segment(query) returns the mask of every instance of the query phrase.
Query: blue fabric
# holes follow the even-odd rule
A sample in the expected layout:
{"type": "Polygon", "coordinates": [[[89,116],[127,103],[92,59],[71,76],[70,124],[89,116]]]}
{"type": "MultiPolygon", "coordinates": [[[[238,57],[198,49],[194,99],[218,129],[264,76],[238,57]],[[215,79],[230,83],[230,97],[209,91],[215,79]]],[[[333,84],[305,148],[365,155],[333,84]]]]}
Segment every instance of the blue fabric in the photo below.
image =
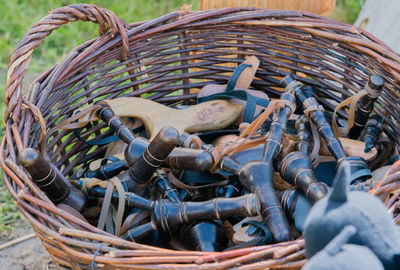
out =
{"type": "Polygon", "coordinates": [[[321,269],[354,270],[361,269],[359,270],[372,269],[377,270],[384,269],[382,264],[373,252],[368,248],[360,245],[348,244],[351,239],[357,233],[357,229],[353,225],[348,225],[343,228],[340,233],[333,238],[324,249],[320,251],[308,261],[303,269],[321,269]]]}
{"type": "Polygon", "coordinates": [[[316,174],[316,179],[317,177],[318,181],[323,182],[329,186],[331,186],[333,182],[333,180],[336,174],[336,161],[332,161],[328,162],[321,162],[314,170],[316,174]]]}

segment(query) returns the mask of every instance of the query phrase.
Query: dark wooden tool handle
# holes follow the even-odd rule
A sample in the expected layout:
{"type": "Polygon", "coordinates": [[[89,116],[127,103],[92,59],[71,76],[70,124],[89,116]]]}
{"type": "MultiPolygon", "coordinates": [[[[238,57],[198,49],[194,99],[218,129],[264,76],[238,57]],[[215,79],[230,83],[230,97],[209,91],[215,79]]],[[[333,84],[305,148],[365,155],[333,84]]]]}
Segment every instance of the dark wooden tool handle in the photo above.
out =
{"type": "Polygon", "coordinates": [[[127,144],[129,144],[135,137],[133,133],[128,127],[124,125],[119,117],[114,114],[114,112],[106,103],[102,102],[98,102],[98,104],[102,107],[97,113],[99,117],[100,118],[105,122],[106,122],[110,129],[114,131],[121,140],[127,144]]]}
{"type": "Polygon", "coordinates": [[[274,171],[272,165],[266,162],[256,161],[252,161],[245,165],[239,175],[240,182],[253,192],[255,193],[259,201],[261,209],[261,214],[265,224],[271,231],[274,241],[279,242],[287,241],[291,239],[291,235],[289,225],[281,206],[278,198],[273,187],[273,175],[274,171]]]}
{"type": "MultiPolygon", "coordinates": [[[[223,156],[220,160],[218,165],[219,169],[238,175],[243,166],[237,161],[229,156],[223,156]]],[[[215,161],[211,153],[214,151],[215,147],[214,145],[204,143],[201,139],[197,137],[196,141],[200,144],[200,148],[208,152],[210,156],[204,155],[203,159],[207,159],[202,162],[202,170],[209,170],[213,166],[215,161]]],[[[179,144],[186,147],[194,147],[197,146],[193,143],[188,143],[188,140],[192,135],[183,131],[179,139],[179,144]]],[[[199,167],[201,166],[196,166],[199,167]]]]}
{"type": "MultiPolygon", "coordinates": [[[[176,169],[190,170],[203,171],[209,170],[211,168],[213,161],[212,155],[208,151],[200,149],[191,149],[187,148],[175,147],[166,158],[162,161],[161,166],[176,169]]],[[[125,150],[125,156],[128,166],[134,165],[142,154],[144,153],[150,142],[147,139],[139,137],[132,141],[125,150]]]]}
{"type": "Polygon", "coordinates": [[[242,170],[243,166],[240,162],[233,158],[229,156],[226,156],[222,157],[219,163],[219,168],[224,171],[235,174],[235,175],[239,175],[240,171],[242,170]]]}
{"type": "MultiPolygon", "coordinates": [[[[161,162],[161,167],[166,167],[174,169],[205,171],[211,168],[213,161],[212,155],[207,151],[199,149],[191,149],[176,147],[171,152],[165,160],[161,162]]],[[[127,159],[108,163],[104,165],[100,165],[98,169],[87,172],[80,177],[97,178],[101,180],[105,180],[115,176],[127,169],[135,163],[144,152],[149,144],[149,143],[145,138],[139,137],[133,140],[125,149],[125,158],[127,159]]]]}
{"type": "Polygon", "coordinates": [[[101,165],[98,169],[91,171],[86,172],[82,177],[91,178],[96,178],[101,180],[105,180],[113,177],[117,175],[123,171],[128,169],[128,167],[125,160],[118,160],[120,161],[113,162],[103,165],[101,165]]]}
{"type": "Polygon", "coordinates": [[[198,251],[211,252],[217,252],[222,250],[225,246],[226,240],[224,236],[224,230],[221,223],[217,221],[213,220],[208,220],[204,221],[196,222],[183,227],[181,231],[181,238],[191,245],[194,249],[198,251]]]}
{"type": "Polygon", "coordinates": [[[326,196],[327,190],[325,186],[317,180],[313,169],[313,165],[306,154],[302,152],[292,152],[284,158],[280,165],[280,174],[283,179],[289,183],[296,186],[302,190],[306,195],[310,202],[314,203],[326,196]]]}
{"type": "Polygon", "coordinates": [[[282,209],[290,221],[294,221],[295,219],[295,212],[298,195],[298,190],[295,188],[289,188],[284,191],[276,191],[278,197],[280,201],[282,209]]]}
{"type": "MultiPolygon", "coordinates": [[[[149,200],[131,192],[126,192],[125,195],[125,201],[126,205],[131,207],[149,210],[152,210],[152,205],[153,201],[149,200]]],[[[106,189],[98,186],[96,186],[92,188],[88,188],[87,191],[88,195],[98,198],[104,198],[106,191],[106,189]]],[[[117,191],[114,191],[112,195],[112,200],[117,203],[119,199],[119,195],[117,191]]]]}
{"type": "Polygon", "coordinates": [[[82,211],[86,203],[86,198],[84,194],[70,184],[56,167],[55,165],[45,160],[41,154],[37,150],[30,148],[26,148],[19,154],[19,162],[31,176],[34,181],[39,187],[40,189],[44,191],[51,201],[56,204],[61,203],[67,204],[79,212],[82,211]]]}
{"type": "Polygon", "coordinates": [[[165,231],[173,232],[182,224],[208,219],[222,219],[237,216],[253,216],[259,214],[259,202],[254,194],[248,194],[243,196],[232,198],[216,198],[212,200],[200,202],[188,202],[176,203],[165,200],[159,200],[154,203],[153,219],[158,228],[160,228],[165,231]]]}
{"type": "Polygon", "coordinates": [[[138,184],[136,189],[130,191],[134,192],[140,195],[144,193],[143,186],[149,184],[150,178],[156,170],[167,157],[175,147],[178,141],[179,133],[174,127],[166,127],[162,128],[156,136],[150,143],[145,150],[138,159],[129,169],[129,174],[133,182],[138,184]]]}
{"type": "Polygon", "coordinates": [[[286,75],[281,82],[285,87],[286,85],[285,91],[293,93],[295,96],[298,104],[302,106],[303,110],[308,112],[308,117],[311,122],[317,127],[320,134],[323,138],[329,150],[335,158],[337,160],[346,157],[342,147],[339,140],[335,135],[330,125],[327,121],[321,106],[318,102],[314,97],[310,97],[306,94],[302,88],[302,84],[293,79],[290,75],[286,75]]]}
{"type": "Polygon", "coordinates": [[[297,138],[297,147],[296,145],[297,151],[298,151],[302,152],[308,155],[311,153],[311,129],[307,118],[305,115],[301,115],[297,121],[296,120],[297,138]]]}
{"type": "Polygon", "coordinates": [[[375,145],[378,138],[378,137],[382,131],[383,127],[383,118],[376,114],[371,116],[366,125],[364,137],[365,147],[364,152],[369,152],[375,145]]]}
{"type": "Polygon", "coordinates": [[[295,97],[291,94],[287,93],[283,93],[280,99],[288,101],[290,105],[286,106],[283,108],[276,111],[273,116],[273,120],[270,127],[270,134],[268,138],[265,143],[263,158],[263,160],[272,163],[276,156],[281,152],[282,144],[282,136],[286,131],[287,122],[291,114],[292,114],[295,103],[295,97]]]}
{"type": "Polygon", "coordinates": [[[373,110],[375,102],[380,95],[385,81],[380,75],[375,74],[370,76],[368,81],[364,89],[369,93],[362,97],[357,104],[356,109],[354,115],[354,126],[350,129],[348,134],[349,138],[353,139],[357,139],[360,135],[366,124],[370,114],[373,110]]]}
{"type": "Polygon", "coordinates": [[[128,240],[136,242],[140,242],[147,236],[156,231],[156,227],[155,226],[152,222],[148,222],[148,223],[143,224],[128,230],[122,235],[120,237],[125,240],[128,240]]]}
{"type": "Polygon", "coordinates": [[[364,182],[365,181],[371,177],[371,173],[369,169],[369,165],[363,158],[359,157],[345,157],[338,162],[336,167],[336,171],[338,171],[339,167],[344,167],[346,166],[350,168],[350,174],[351,178],[350,180],[350,184],[356,184],[360,182],[364,182]]]}
{"type": "Polygon", "coordinates": [[[195,149],[176,147],[168,156],[164,161],[163,164],[167,167],[175,169],[190,170],[201,171],[205,171],[210,170],[213,164],[213,158],[211,154],[207,151],[202,149],[195,149]]]}
{"type": "MultiPolygon", "coordinates": [[[[340,142],[336,136],[335,135],[329,123],[327,122],[323,112],[321,111],[314,111],[309,113],[310,120],[312,121],[315,126],[317,126],[319,132],[326,144],[328,149],[333,156],[336,160],[340,160],[342,158],[346,157],[346,155],[340,142]]],[[[314,98],[315,104],[317,104],[315,99],[314,98]]]]}
{"type": "Polygon", "coordinates": [[[169,181],[166,173],[162,170],[157,170],[157,171],[151,180],[153,185],[154,185],[161,195],[163,199],[167,199],[173,202],[181,202],[180,197],[178,192],[174,187],[173,189],[169,181]]]}

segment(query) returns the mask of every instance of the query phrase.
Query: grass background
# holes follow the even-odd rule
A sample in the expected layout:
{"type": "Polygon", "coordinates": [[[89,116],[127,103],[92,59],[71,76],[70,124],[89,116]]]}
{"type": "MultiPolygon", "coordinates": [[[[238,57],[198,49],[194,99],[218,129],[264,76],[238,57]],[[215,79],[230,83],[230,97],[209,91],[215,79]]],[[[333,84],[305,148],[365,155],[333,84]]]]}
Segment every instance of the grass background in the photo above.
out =
{"type": "MultiPolygon", "coordinates": [[[[59,7],[85,1],[49,0],[0,0],[0,89],[5,89],[8,61],[16,46],[30,27],[50,12],[59,7]]],[[[95,37],[99,28],[96,24],[89,22],[74,22],[63,26],[52,34],[34,51],[33,58],[26,72],[25,79],[25,86],[39,74],[58,62],[65,54],[85,41],[95,37]]],[[[192,10],[198,10],[200,0],[104,0],[93,1],[86,0],[86,3],[94,4],[113,11],[118,16],[129,23],[155,18],[179,8],[184,4],[192,4],[192,10]]],[[[0,236],[15,227],[27,225],[13,200],[4,186],[0,175],[0,236]]],[[[335,20],[352,24],[356,19],[361,8],[361,0],[337,0],[337,6],[335,12],[330,16],[335,20]]],[[[0,92],[0,116],[2,120],[4,107],[3,103],[4,91],[0,92]]],[[[5,132],[1,128],[0,136],[5,132]]]]}

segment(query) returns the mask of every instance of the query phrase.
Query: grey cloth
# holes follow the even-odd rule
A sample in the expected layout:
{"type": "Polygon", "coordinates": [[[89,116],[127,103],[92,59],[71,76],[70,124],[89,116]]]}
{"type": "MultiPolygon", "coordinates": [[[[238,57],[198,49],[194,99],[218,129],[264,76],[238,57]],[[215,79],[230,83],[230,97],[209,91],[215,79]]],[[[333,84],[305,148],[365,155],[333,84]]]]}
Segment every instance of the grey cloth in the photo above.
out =
{"type": "Polygon", "coordinates": [[[377,198],[364,192],[349,192],[349,184],[351,172],[347,164],[343,163],[338,169],[332,188],[327,196],[315,204],[307,217],[305,224],[305,242],[307,257],[311,258],[318,252],[323,249],[326,245],[348,225],[354,226],[357,232],[349,241],[350,244],[362,245],[370,249],[378,258],[382,263],[386,269],[400,269],[400,235],[397,227],[392,220],[391,216],[387,215],[387,210],[381,201],[377,198]]]}
{"type": "Polygon", "coordinates": [[[306,265],[301,269],[306,270],[379,270],[384,269],[382,264],[376,256],[370,249],[363,246],[356,245],[350,244],[346,244],[342,246],[340,253],[332,255],[327,252],[328,251],[323,250],[319,252],[308,261],[306,265]]]}
{"type": "Polygon", "coordinates": [[[330,270],[334,269],[341,270],[377,270],[384,269],[382,264],[373,252],[368,248],[360,245],[346,244],[357,232],[357,230],[353,225],[346,226],[334,239],[333,238],[323,250],[319,252],[309,260],[303,269],[310,270],[314,269],[323,270],[330,270]]]}

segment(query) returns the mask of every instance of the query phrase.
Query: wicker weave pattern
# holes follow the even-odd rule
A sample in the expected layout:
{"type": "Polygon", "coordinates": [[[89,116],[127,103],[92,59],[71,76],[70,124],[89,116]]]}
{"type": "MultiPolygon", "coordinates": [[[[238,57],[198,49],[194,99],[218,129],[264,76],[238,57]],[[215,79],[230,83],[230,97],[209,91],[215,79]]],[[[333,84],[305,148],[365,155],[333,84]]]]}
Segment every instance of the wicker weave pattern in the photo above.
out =
{"type": "MultiPolygon", "coordinates": [[[[400,79],[400,56],[370,34],[353,26],[341,24],[315,15],[289,11],[276,11],[248,8],[233,8],[195,12],[177,11],[154,20],[126,25],[110,11],[90,5],[75,5],[57,9],[32,27],[23,38],[10,60],[5,99],[7,106],[5,117],[6,132],[0,147],[0,164],[4,171],[5,184],[56,263],[71,268],[90,268],[94,255],[98,250],[95,261],[99,267],[107,265],[130,268],[226,268],[236,266],[247,269],[260,268],[300,268],[305,262],[304,241],[300,240],[282,244],[250,248],[215,254],[166,250],[124,241],[98,229],[55,207],[30,179],[18,164],[17,153],[27,146],[38,148],[45,132],[82,106],[102,99],[120,96],[144,96],[168,105],[182,103],[195,104],[196,93],[190,89],[198,89],[211,82],[226,83],[234,67],[225,64],[240,63],[247,55],[255,55],[263,62],[251,87],[264,91],[274,98],[283,90],[277,86],[280,78],[290,71],[301,81],[315,86],[324,108],[331,111],[336,103],[359,91],[373,72],[381,74],[387,81],[376,111],[385,118],[387,124],[384,130],[398,148],[400,144],[400,99],[397,90],[400,79]],[[69,53],[63,60],[37,78],[24,96],[21,91],[23,75],[34,50],[46,36],[63,24],[76,20],[91,21],[99,24],[99,38],[88,41],[69,53]]],[[[67,176],[82,164],[104,154],[106,147],[93,147],[80,142],[71,131],[58,131],[46,137],[42,150],[67,176]]],[[[377,193],[389,193],[399,189],[399,164],[394,164],[377,193]]],[[[111,134],[101,122],[81,131],[83,139],[100,138],[111,134]]],[[[387,207],[394,208],[399,194],[386,199],[387,207]]],[[[346,118],[347,112],[340,111],[339,116],[346,118]]]]}

